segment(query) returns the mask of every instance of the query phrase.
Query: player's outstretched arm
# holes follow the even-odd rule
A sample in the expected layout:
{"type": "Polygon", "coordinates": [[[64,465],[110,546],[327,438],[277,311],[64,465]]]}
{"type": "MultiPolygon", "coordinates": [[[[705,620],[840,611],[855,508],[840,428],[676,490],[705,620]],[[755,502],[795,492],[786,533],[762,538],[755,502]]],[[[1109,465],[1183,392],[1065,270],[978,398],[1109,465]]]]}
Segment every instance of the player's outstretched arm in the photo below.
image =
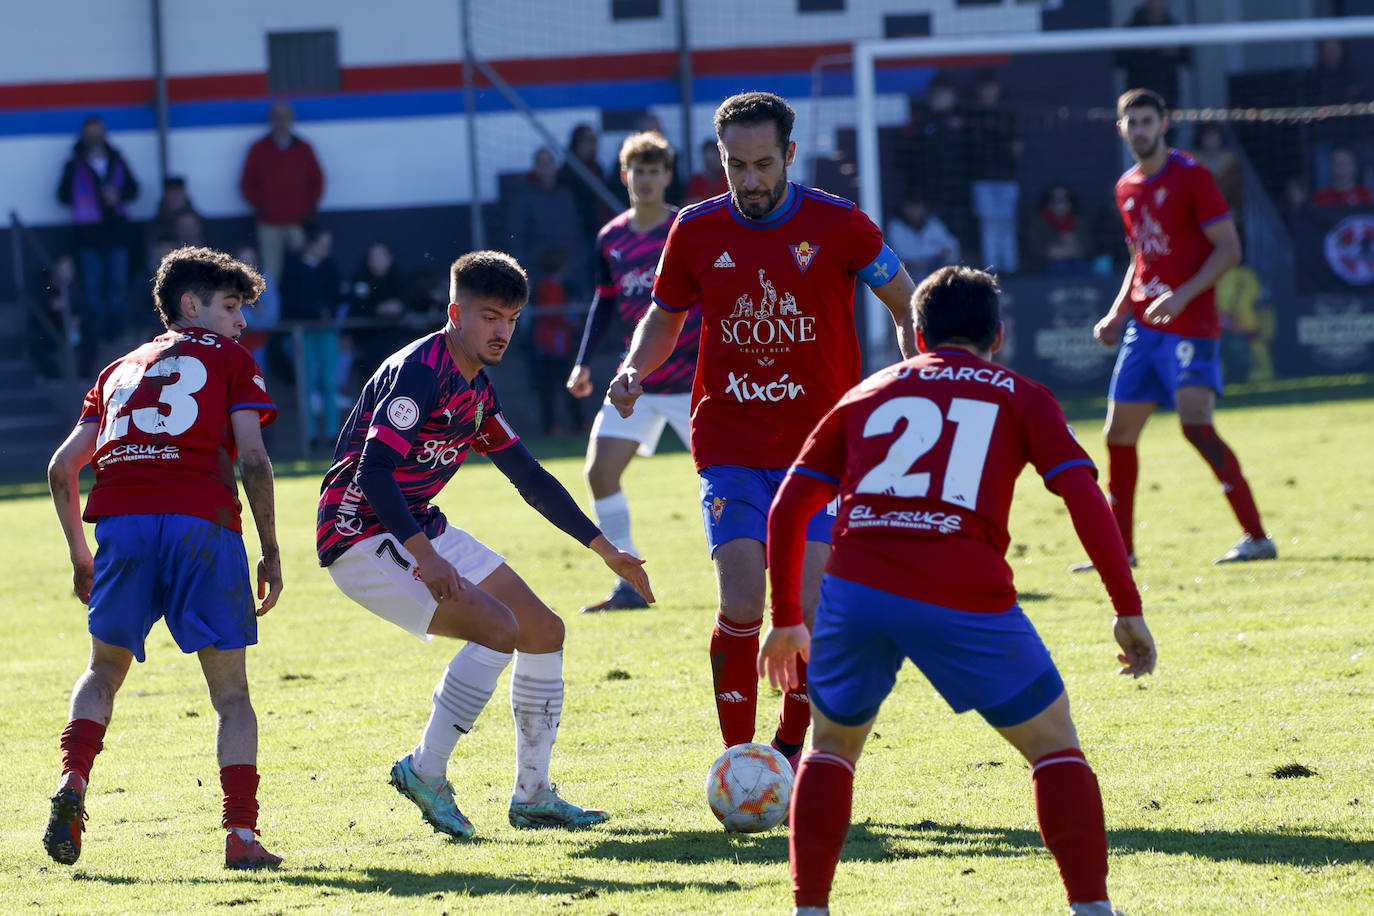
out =
{"type": "Polygon", "coordinates": [[[1113,627],[1114,637],[1123,650],[1117,659],[1124,664],[1119,673],[1140,677],[1154,671],[1156,656],[1154,642],[1143,618],[1141,600],[1130,570],[1129,560],[1114,517],[1091,472],[1084,466],[1068,468],[1053,478],[1054,488],[1064,500],[1077,534],[1106,587],[1117,616],[1113,627]]]}
{"type": "Polygon", "coordinates": [[[642,379],[661,365],[671,355],[687,316],[687,311],[671,311],[654,304],[649,309],[636,327],[629,352],[620,370],[610,384],[608,396],[623,418],[633,414],[634,403],[642,393],[642,379]]]}
{"type": "Polygon", "coordinates": [[[654,603],[654,598],[641,559],[617,549],[585,514],[564,486],[538,462],[521,441],[517,440],[501,448],[487,453],[489,459],[515,487],[525,501],[555,526],[597,553],[610,568],[628,581],[647,602],[654,603]]]}
{"type": "Polygon", "coordinates": [[[899,348],[903,358],[911,358],[919,353],[915,336],[914,315],[911,304],[912,297],[915,291],[915,285],[905,267],[901,266],[892,280],[873,291],[891,313],[896,329],[899,348]]]}
{"type": "Polygon", "coordinates": [[[93,560],[86,538],[81,516],[79,484],[80,469],[89,463],[94,452],[98,435],[98,423],[88,422],[77,425],[54,454],[48,466],[48,480],[53,501],[68,547],[73,570],[73,591],[83,604],[88,604],[93,580],[93,560]]]}
{"type": "Polygon", "coordinates": [[[1122,651],[1117,657],[1124,667],[1119,668],[1119,673],[1137,678],[1153,672],[1156,662],[1156,650],[1153,638],[1142,616],[1116,618],[1113,629],[1114,636],[1122,651]]]}
{"type": "Polygon", "coordinates": [[[251,509],[259,538],[261,554],[257,564],[257,594],[261,603],[257,611],[258,616],[265,615],[275,606],[284,587],[275,524],[274,474],[262,437],[259,411],[250,409],[233,411],[230,417],[236,445],[243,488],[251,509]]]}
{"type": "Polygon", "coordinates": [[[656,602],[648,576],[644,566],[644,560],[634,555],[618,549],[603,534],[599,534],[587,546],[601,557],[604,563],[618,576],[631,584],[634,589],[647,603],[652,604],[656,602]]]}

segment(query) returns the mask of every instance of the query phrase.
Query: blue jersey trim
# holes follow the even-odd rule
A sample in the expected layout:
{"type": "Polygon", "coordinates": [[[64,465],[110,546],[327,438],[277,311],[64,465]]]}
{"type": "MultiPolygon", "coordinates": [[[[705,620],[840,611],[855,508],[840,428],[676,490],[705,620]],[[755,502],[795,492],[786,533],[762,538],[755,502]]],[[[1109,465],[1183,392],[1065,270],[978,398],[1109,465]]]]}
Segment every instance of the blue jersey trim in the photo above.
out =
{"type": "Polygon", "coordinates": [[[837,486],[840,484],[839,479],[819,471],[799,465],[795,465],[790,468],[789,473],[804,475],[837,486]]]}
{"type": "Polygon", "coordinates": [[[731,202],[730,211],[735,220],[742,225],[755,230],[765,230],[777,228],[795,215],[800,208],[803,196],[798,190],[798,186],[793,182],[788,182],[787,197],[772,214],[765,218],[757,220],[744,216],[731,202]]]}
{"type": "Polygon", "coordinates": [[[677,313],[684,312],[691,308],[695,301],[681,308],[676,308],[668,305],[659,297],[655,295],[652,298],[653,303],[666,311],[677,313]]]}
{"type": "Polygon", "coordinates": [[[1056,466],[1043,474],[1043,479],[1047,481],[1054,476],[1073,467],[1084,466],[1088,467],[1096,471],[1095,464],[1088,458],[1081,458],[1079,459],[1073,459],[1056,466]]]}
{"type": "Polygon", "coordinates": [[[1232,218],[1230,211],[1224,213],[1198,224],[1198,228],[1204,228],[1212,224],[1223,220],[1232,218]]]}
{"type": "Polygon", "coordinates": [[[78,421],[78,425],[86,423],[98,422],[100,418],[99,416],[94,416],[96,417],[83,418],[78,421]]]}
{"type": "Polygon", "coordinates": [[[804,196],[812,199],[848,210],[852,210],[855,206],[854,202],[844,198],[819,189],[802,185],[801,189],[804,196]]]}
{"type": "Polygon", "coordinates": [[[244,409],[257,409],[261,410],[270,409],[276,409],[276,405],[269,402],[243,402],[229,407],[227,412],[231,412],[244,409]]]}
{"type": "Polygon", "coordinates": [[[876,258],[868,265],[858,272],[859,278],[871,289],[878,289],[894,279],[901,266],[901,261],[888,245],[884,244],[876,258]]]}
{"type": "Polygon", "coordinates": [[[677,220],[681,223],[687,222],[697,217],[717,210],[721,207],[729,205],[730,194],[727,193],[708,199],[682,209],[678,212],[677,220]]]}

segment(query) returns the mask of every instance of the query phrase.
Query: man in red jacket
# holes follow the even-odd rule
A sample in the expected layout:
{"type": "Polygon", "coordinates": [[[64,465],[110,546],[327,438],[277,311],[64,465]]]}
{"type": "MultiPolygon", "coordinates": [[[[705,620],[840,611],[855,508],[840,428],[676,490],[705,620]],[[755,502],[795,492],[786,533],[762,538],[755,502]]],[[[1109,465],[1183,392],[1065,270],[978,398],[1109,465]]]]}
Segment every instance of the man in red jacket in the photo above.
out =
{"type": "Polygon", "coordinates": [[[272,105],[269,115],[271,131],[251,146],[245,161],[240,182],[241,193],[255,210],[258,247],[264,272],[275,281],[280,281],[285,250],[300,250],[304,242],[303,223],[315,213],[323,193],[323,175],[312,146],[292,132],[295,118],[294,111],[287,101],[278,101],[272,105]]]}

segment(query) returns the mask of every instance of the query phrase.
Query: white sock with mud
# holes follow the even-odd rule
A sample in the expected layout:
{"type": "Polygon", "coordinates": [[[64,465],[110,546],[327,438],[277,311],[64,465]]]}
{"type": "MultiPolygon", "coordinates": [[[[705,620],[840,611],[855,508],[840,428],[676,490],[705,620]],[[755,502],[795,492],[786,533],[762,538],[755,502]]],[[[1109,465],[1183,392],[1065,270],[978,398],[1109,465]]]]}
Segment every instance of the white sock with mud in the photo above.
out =
{"type": "Polygon", "coordinates": [[[498,679],[512,658],[512,653],[499,652],[475,643],[469,643],[449,662],[432,695],[433,706],[431,715],[418,745],[412,755],[412,764],[417,774],[429,784],[439,784],[445,779],[447,763],[459,738],[470,730],[495,689],[498,679]]]}
{"type": "Polygon", "coordinates": [[[631,540],[631,518],[627,499],[622,489],[611,496],[593,500],[593,507],[599,528],[609,541],[621,550],[636,556],[641,556],[631,540]]]}
{"type": "Polygon", "coordinates": [[[513,796],[515,801],[528,802],[549,785],[549,769],[551,756],[561,718],[564,694],[562,654],[561,650],[551,653],[531,654],[517,651],[511,685],[511,705],[516,728],[516,769],[513,796]]]}

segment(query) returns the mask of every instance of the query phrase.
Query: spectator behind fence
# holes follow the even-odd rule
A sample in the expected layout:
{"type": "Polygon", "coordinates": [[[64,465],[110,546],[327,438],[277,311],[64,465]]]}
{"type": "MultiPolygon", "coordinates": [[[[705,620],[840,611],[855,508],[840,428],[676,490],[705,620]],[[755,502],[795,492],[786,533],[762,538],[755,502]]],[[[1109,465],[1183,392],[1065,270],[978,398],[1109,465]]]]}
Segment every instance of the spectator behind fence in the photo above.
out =
{"type": "Polygon", "coordinates": [[[324,189],[324,177],[312,146],[292,132],[296,114],[287,101],[276,101],[269,112],[270,132],[249,147],[240,181],[240,191],[253,208],[256,220],[258,251],[265,269],[274,276],[283,277],[284,251],[298,251],[305,242],[304,225],[317,211],[324,189]]]}
{"type": "MultiPolygon", "coordinates": [[[[557,184],[570,192],[574,200],[577,217],[577,228],[581,243],[580,249],[584,249],[591,244],[600,228],[613,214],[597,192],[566,161],[557,171],[557,184]]],[[[590,124],[575,125],[570,138],[567,154],[569,160],[574,159],[581,163],[598,183],[606,185],[606,174],[597,160],[599,139],[596,131],[590,124]]],[[[570,250],[569,265],[575,269],[579,262],[570,250]]]]}
{"type": "MultiPolygon", "coordinates": [[[[1178,67],[1192,67],[1192,50],[1185,46],[1167,46],[1168,47],[1123,49],[1115,53],[1115,66],[1123,70],[1126,89],[1148,87],[1163,97],[1168,105],[1178,105],[1180,100],[1178,67]]],[[[1153,27],[1178,25],[1170,13],[1169,0],[1146,0],[1137,7],[1125,27],[1153,27]]]]}
{"type": "Polygon", "coordinates": [[[572,367],[580,329],[568,313],[570,297],[565,281],[568,264],[567,252],[555,244],[540,251],[536,259],[536,271],[540,278],[532,293],[533,330],[530,350],[532,374],[543,431],[546,435],[557,436],[564,434],[565,428],[559,424],[557,415],[561,404],[569,421],[568,431],[583,433],[584,423],[581,402],[563,387],[572,367]]]}
{"type": "Polygon", "coordinates": [[[939,218],[932,214],[924,198],[913,191],[908,191],[903,198],[899,214],[889,220],[885,233],[886,242],[902,261],[913,281],[917,283],[925,276],[942,266],[958,263],[961,256],[960,242],[939,218]]]}
{"type": "Polygon", "coordinates": [[[264,272],[260,265],[258,252],[252,245],[244,245],[233,253],[236,259],[258,271],[264,282],[263,290],[251,306],[252,312],[247,328],[238,341],[249,349],[260,368],[270,373],[282,362],[281,336],[273,334],[281,319],[281,295],[276,278],[264,272]]]}
{"type": "MultiPolygon", "coordinates": [[[[1305,104],[1319,106],[1331,106],[1363,101],[1366,97],[1364,88],[1347,55],[1345,43],[1339,38],[1327,38],[1316,43],[1316,66],[1306,73],[1303,82],[1305,104]]],[[[1364,118],[1332,116],[1318,119],[1311,123],[1312,152],[1312,180],[1315,187],[1325,187],[1331,184],[1330,162],[1332,150],[1338,145],[1350,146],[1368,137],[1364,118]]]]}
{"type": "Polygon", "coordinates": [[[702,142],[700,150],[702,169],[692,175],[685,192],[684,205],[688,205],[729,192],[728,183],[716,141],[712,138],[702,142]]]}
{"type": "Polygon", "coordinates": [[[27,313],[26,324],[27,351],[32,362],[43,376],[54,379],[63,373],[62,349],[69,346],[75,358],[74,368],[78,375],[89,375],[92,370],[94,338],[83,328],[82,319],[85,310],[74,257],[64,252],[54,259],[51,267],[44,269],[40,278],[42,287],[40,303],[45,306],[46,325],[36,314],[27,313]]]}
{"type": "Polygon", "coordinates": [[[1194,156],[1210,171],[1229,207],[1233,217],[1240,226],[1244,203],[1244,179],[1243,170],[1239,157],[1228,147],[1226,133],[1218,123],[1206,122],[1197,126],[1194,137],[1194,156]]]}
{"type": "Polygon", "coordinates": [[[1032,269],[1053,276],[1076,276],[1091,273],[1091,266],[1088,256],[1088,242],[1077,197],[1068,186],[1062,183],[1054,183],[1040,195],[1035,216],[1031,219],[1028,231],[1028,246],[1032,269]]]}
{"type": "Polygon", "coordinates": [[[999,276],[1019,271],[1018,218],[1019,186],[1017,179],[1017,168],[1024,144],[1020,137],[1016,114],[1002,104],[1002,87],[995,73],[986,70],[977,81],[975,103],[966,114],[970,160],[971,204],[979,222],[981,263],[999,276]]]}
{"type": "Polygon", "coordinates": [[[107,142],[105,123],[94,115],[83,122],[81,133],[64,168],[58,191],[58,199],[72,209],[72,242],[86,310],[82,323],[97,344],[116,341],[125,331],[130,247],[132,233],[126,206],[138,197],[139,185],[121,153],[107,142]]]}
{"type": "Polygon", "coordinates": [[[356,372],[365,382],[390,354],[400,349],[414,336],[402,322],[407,310],[405,285],[391,249],[384,241],[373,241],[368,247],[364,257],[354,272],[350,286],[349,319],[361,319],[376,322],[375,326],[357,329],[348,335],[352,338],[356,372]]]}
{"type": "Polygon", "coordinates": [[[332,253],[332,236],[327,230],[311,227],[301,251],[286,253],[281,283],[282,313],[284,319],[309,323],[303,332],[303,349],[300,362],[305,378],[296,378],[296,384],[306,389],[308,414],[305,423],[313,447],[331,447],[339,429],[338,374],[340,341],[337,323],[341,301],[340,271],[332,253]]]}
{"type": "Polygon", "coordinates": [[[1359,178],[1360,169],[1358,161],[1353,151],[1345,147],[1334,147],[1330,153],[1329,170],[1331,178],[1330,184],[1315,191],[1311,198],[1311,205],[1315,207],[1345,207],[1368,206],[1373,199],[1370,188],[1360,183],[1359,178]]]}
{"type": "Polygon", "coordinates": [[[169,176],[164,179],[162,192],[155,215],[149,227],[149,240],[176,238],[175,224],[178,218],[187,213],[198,214],[190,198],[185,179],[179,176],[169,176]]]}
{"type": "MultiPolygon", "coordinates": [[[[508,217],[509,251],[523,266],[533,266],[540,252],[552,247],[562,247],[570,265],[585,265],[586,244],[582,237],[575,195],[568,187],[559,182],[560,173],[554,154],[548,148],[540,148],[535,154],[532,168],[526,175],[524,185],[514,193],[508,217]]],[[[575,289],[569,291],[570,295],[581,291],[582,286],[574,284],[575,289]]],[[[569,276],[575,276],[576,267],[570,267],[569,276]]]]}
{"type": "Polygon", "coordinates": [[[921,195],[962,243],[967,242],[971,216],[969,205],[970,185],[967,124],[958,107],[958,96],[955,86],[941,73],[929,83],[925,100],[912,98],[909,121],[902,129],[897,140],[896,161],[905,165],[902,185],[921,195]]]}

